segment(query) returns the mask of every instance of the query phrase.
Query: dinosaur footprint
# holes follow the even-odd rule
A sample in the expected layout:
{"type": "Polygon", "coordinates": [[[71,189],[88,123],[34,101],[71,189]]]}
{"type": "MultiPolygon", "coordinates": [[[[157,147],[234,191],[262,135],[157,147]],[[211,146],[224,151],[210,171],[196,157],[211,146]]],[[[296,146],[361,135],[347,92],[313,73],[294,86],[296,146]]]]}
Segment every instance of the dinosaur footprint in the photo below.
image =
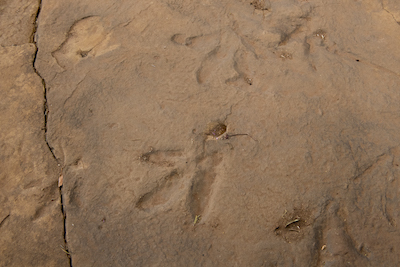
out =
{"type": "Polygon", "coordinates": [[[162,169],[171,169],[168,173],[155,181],[155,186],[141,194],[136,203],[136,207],[143,210],[159,207],[174,199],[179,195],[179,190],[181,187],[183,182],[181,178],[183,175],[177,170],[183,168],[183,164],[187,161],[181,150],[155,150],[151,149],[149,152],[143,153],[140,157],[140,161],[145,164],[149,164],[154,166],[148,166],[151,168],[158,167],[162,169]]]}
{"type": "Polygon", "coordinates": [[[103,25],[103,19],[98,16],[89,16],[91,17],[86,17],[79,20],[72,25],[68,33],[68,36],[58,49],[52,52],[52,56],[56,59],[58,64],[63,68],[70,67],[78,63],[83,59],[89,56],[98,56],[115,49],[120,45],[109,46],[109,42],[111,37],[111,33],[109,33],[103,25]]]}
{"type": "Polygon", "coordinates": [[[196,73],[197,83],[201,84],[205,83],[212,75],[215,71],[215,69],[227,56],[225,52],[221,48],[220,44],[221,40],[216,34],[203,35],[195,36],[188,36],[184,34],[175,34],[171,37],[171,41],[175,44],[189,47],[204,52],[208,52],[204,58],[200,67],[196,73]]]}
{"type": "MultiPolygon", "coordinates": [[[[138,209],[145,210],[164,208],[169,203],[173,203],[186,194],[186,205],[193,218],[198,215],[205,216],[213,196],[215,181],[217,175],[216,168],[222,161],[222,154],[216,151],[207,154],[199,153],[202,155],[192,160],[187,159],[182,151],[178,150],[157,151],[151,150],[141,155],[140,160],[145,164],[149,164],[162,169],[169,169],[169,172],[160,178],[156,178],[156,181],[152,182],[154,185],[143,192],[137,200],[135,205],[138,209]],[[182,169],[192,174],[190,179],[181,179],[186,176],[182,169]],[[187,166],[187,162],[195,163],[191,167],[187,166]]],[[[147,186],[150,181],[146,181],[147,186]]]]}

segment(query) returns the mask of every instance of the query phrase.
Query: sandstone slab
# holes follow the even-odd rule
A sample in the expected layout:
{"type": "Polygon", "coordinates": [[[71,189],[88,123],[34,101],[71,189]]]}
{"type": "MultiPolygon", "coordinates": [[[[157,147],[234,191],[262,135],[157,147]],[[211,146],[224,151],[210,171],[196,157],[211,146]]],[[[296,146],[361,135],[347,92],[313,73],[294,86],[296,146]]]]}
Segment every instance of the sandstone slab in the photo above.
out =
{"type": "Polygon", "coordinates": [[[47,140],[63,171],[63,194],[66,214],[66,237],[74,266],[381,266],[399,265],[399,219],[398,204],[400,139],[399,135],[400,29],[392,1],[360,1],[289,0],[281,1],[134,1],[68,2],[43,0],[37,33],[38,55],[35,66],[45,81],[49,106],[47,140]]]}

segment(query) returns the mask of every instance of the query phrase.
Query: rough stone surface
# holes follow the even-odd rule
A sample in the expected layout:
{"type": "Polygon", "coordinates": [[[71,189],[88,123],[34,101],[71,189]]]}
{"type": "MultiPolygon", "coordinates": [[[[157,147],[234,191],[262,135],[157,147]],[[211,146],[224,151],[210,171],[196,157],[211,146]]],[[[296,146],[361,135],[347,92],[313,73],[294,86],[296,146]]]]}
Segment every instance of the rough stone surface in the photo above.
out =
{"type": "Polygon", "coordinates": [[[0,1],[0,71],[1,75],[0,90],[0,202],[0,266],[69,266],[69,259],[60,246],[65,246],[64,235],[64,220],[61,211],[59,190],[57,185],[59,174],[57,164],[46,143],[44,136],[44,87],[41,79],[34,70],[33,63],[37,51],[34,43],[30,43],[33,39],[35,27],[34,21],[39,7],[39,1],[0,1]]]}
{"type": "Polygon", "coordinates": [[[0,47],[0,72],[2,76],[0,86],[0,106],[1,110],[0,123],[0,208],[0,266],[68,266],[69,262],[67,257],[60,247],[64,245],[63,230],[63,218],[60,205],[60,196],[57,184],[58,180],[58,171],[57,164],[48,148],[44,139],[43,121],[43,87],[41,79],[34,71],[32,64],[36,50],[35,44],[23,44],[25,45],[0,47]]]}
{"type": "MultiPolygon", "coordinates": [[[[399,194],[400,182],[400,50],[400,11],[395,0],[340,1],[314,0],[226,0],[96,1],[83,0],[78,2],[42,0],[36,35],[38,50],[35,66],[45,82],[48,105],[47,142],[62,168],[64,178],[62,192],[65,213],[66,239],[73,266],[396,266],[400,264],[399,194]]],[[[57,188],[54,178],[49,185],[55,197],[57,188]]],[[[0,231],[11,221],[11,214],[1,226],[0,231]]],[[[45,151],[43,143],[40,147],[32,151],[45,151]]],[[[35,199],[30,205],[41,203],[35,199]]]]}
{"type": "Polygon", "coordinates": [[[35,29],[35,25],[34,25],[38,11],[40,1],[36,0],[0,0],[0,25],[1,29],[0,34],[0,46],[22,45],[33,41],[33,33],[35,29]]]}

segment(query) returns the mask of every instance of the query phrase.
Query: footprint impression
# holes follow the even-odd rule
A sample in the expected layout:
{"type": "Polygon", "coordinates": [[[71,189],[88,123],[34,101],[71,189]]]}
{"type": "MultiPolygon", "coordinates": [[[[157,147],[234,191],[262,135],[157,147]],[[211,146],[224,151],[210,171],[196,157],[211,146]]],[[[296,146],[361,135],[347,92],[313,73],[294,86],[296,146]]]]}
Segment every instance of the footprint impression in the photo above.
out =
{"type": "Polygon", "coordinates": [[[240,42],[235,36],[229,33],[214,33],[195,36],[188,36],[184,34],[176,33],[169,39],[176,45],[185,46],[195,50],[198,50],[202,52],[206,52],[202,61],[196,72],[196,79],[198,84],[204,84],[209,82],[214,78],[220,79],[226,82],[236,78],[239,74],[236,69],[237,63],[233,60],[234,55],[237,51],[240,42]]]}
{"type": "Polygon", "coordinates": [[[180,150],[159,151],[152,150],[140,156],[140,161],[145,164],[152,164],[162,168],[170,169],[167,175],[158,179],[156,185],[139,197],[136,203],[137,208],[144,211],[149,211],[170,206],[170,205],[179,200],[179,196],[184,196],[185,200],[185,204],[191,215],[193,220],[198,221],[197,218],[204,217],[208,212],[210,206],[209,204],[214,192],[213,187],[218,176],[217,168],[223,159],[222,153],[218,151],[218,146],[208,149],[205,143],[212,139],[217,140],[226,134],[226,125],[217,123],[200,138],[199,144],[195,149],[193,158],[188,158],[184,152],[180,150]]]}
{"type": "Polygon", "coordinates": [[[165,204],[171,200],[176,194],[179,190],[182,185],[182,179],[183,173],[175,166],[183,163],[185,159],[183,152],[179,150],[168,150],[164,151],[160,150],[155,150],[151,149],[149,152],[145,153],[140,156],[140,161],[146,164],[151,164],[163,168],[170,169],[167,175],[164,176],[157,180],[156,186],[149,191],[145,193],[140,196],[136,203],[136,207],[143,210],[148,210],[165,204]]]}
{"type": "Polygon", "coordinates": [[[114,45],[110,46],[109,43],[112,33],[107,31],[104,26],[103,19],[98,16],[89,16],[81,19],[75,22],[71,27],[65,40],[58,49],[52,52],[52,55],[60,66],[64,68],[70,67],[78,63],[83,59],[89,56],[98,56],[113,50],[119,47],[119,45],[114,45]]]}

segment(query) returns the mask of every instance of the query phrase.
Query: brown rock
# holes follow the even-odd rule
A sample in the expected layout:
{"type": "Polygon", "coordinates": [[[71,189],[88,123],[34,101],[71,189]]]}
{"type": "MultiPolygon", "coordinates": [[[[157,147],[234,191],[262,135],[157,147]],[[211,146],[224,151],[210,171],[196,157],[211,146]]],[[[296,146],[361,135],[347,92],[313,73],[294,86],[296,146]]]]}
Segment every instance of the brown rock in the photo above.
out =
{"type": "MultiPolygon", "coordinates": [[[[66,216],[66,236],[73,266],[397,266],[400,262],[397,243],[400,237],[397,189],[399,185],[399,85],[400,81],[399,26],[391,1],[338,1],[334,4],[320,0],[250,1],[129,1],[73,2],[49,0],[43,3],[37,31],[38,55],[35,66],[46,82],[48,108],[47,139],[63,169],[63,194],[66,216]],[[225,138],[208,138],[212,122],[222,123],[225,138]],[[255,2],[267,4],[266,8],[255,6],[255,2]]],[[[54,170],[53,186],[56,193],[58,176],[54,170]]]]}
{"type": "Polygon", "coordinates": [[[23,0],[18,1],[8,0],[2,0],[0,3],[0,46],[22,45],[33,41],[34,36],[36,15],[37,15],[39,6],[39,1],[23,0]]]}
{"type": "Polygon", "coordinates": [[[1,208],[0,213],[0,250],[1,266],[68,266],[68,259],[60,247],[64,245],[63,232],[63,218],[61,212],[59,191],[57,187],[58,170],[56,161],[52,156],[44,140],[43,117],[43,88],[42,81],[34,71],[32,64],[36,49],[34,44],[26,44],[18,46],[0,47],[0,71],[2,75],[2,82],[0,86],[1,102],[0,159],[0,167],[1,171],[0,182],[1,186],[0,197],[1,208]]]}
{"type": "Polygon", "coordinates": [[[36,45],[28,42],[33,41],[34,23],[39,3],[38,1],[1,1],[0,6],[0,72],[2,76],[0,84],[0,107],[1,111],[0,120],[0,211],[0,266],[69,266],[69,259],[59,246],[64,246],[64,221],[61,211],[59,191],[57,187],[58,166],[46,143],[44,136],[44,89],[41,78],[34,72],[33,63],[36,52],[36,45]]]}

